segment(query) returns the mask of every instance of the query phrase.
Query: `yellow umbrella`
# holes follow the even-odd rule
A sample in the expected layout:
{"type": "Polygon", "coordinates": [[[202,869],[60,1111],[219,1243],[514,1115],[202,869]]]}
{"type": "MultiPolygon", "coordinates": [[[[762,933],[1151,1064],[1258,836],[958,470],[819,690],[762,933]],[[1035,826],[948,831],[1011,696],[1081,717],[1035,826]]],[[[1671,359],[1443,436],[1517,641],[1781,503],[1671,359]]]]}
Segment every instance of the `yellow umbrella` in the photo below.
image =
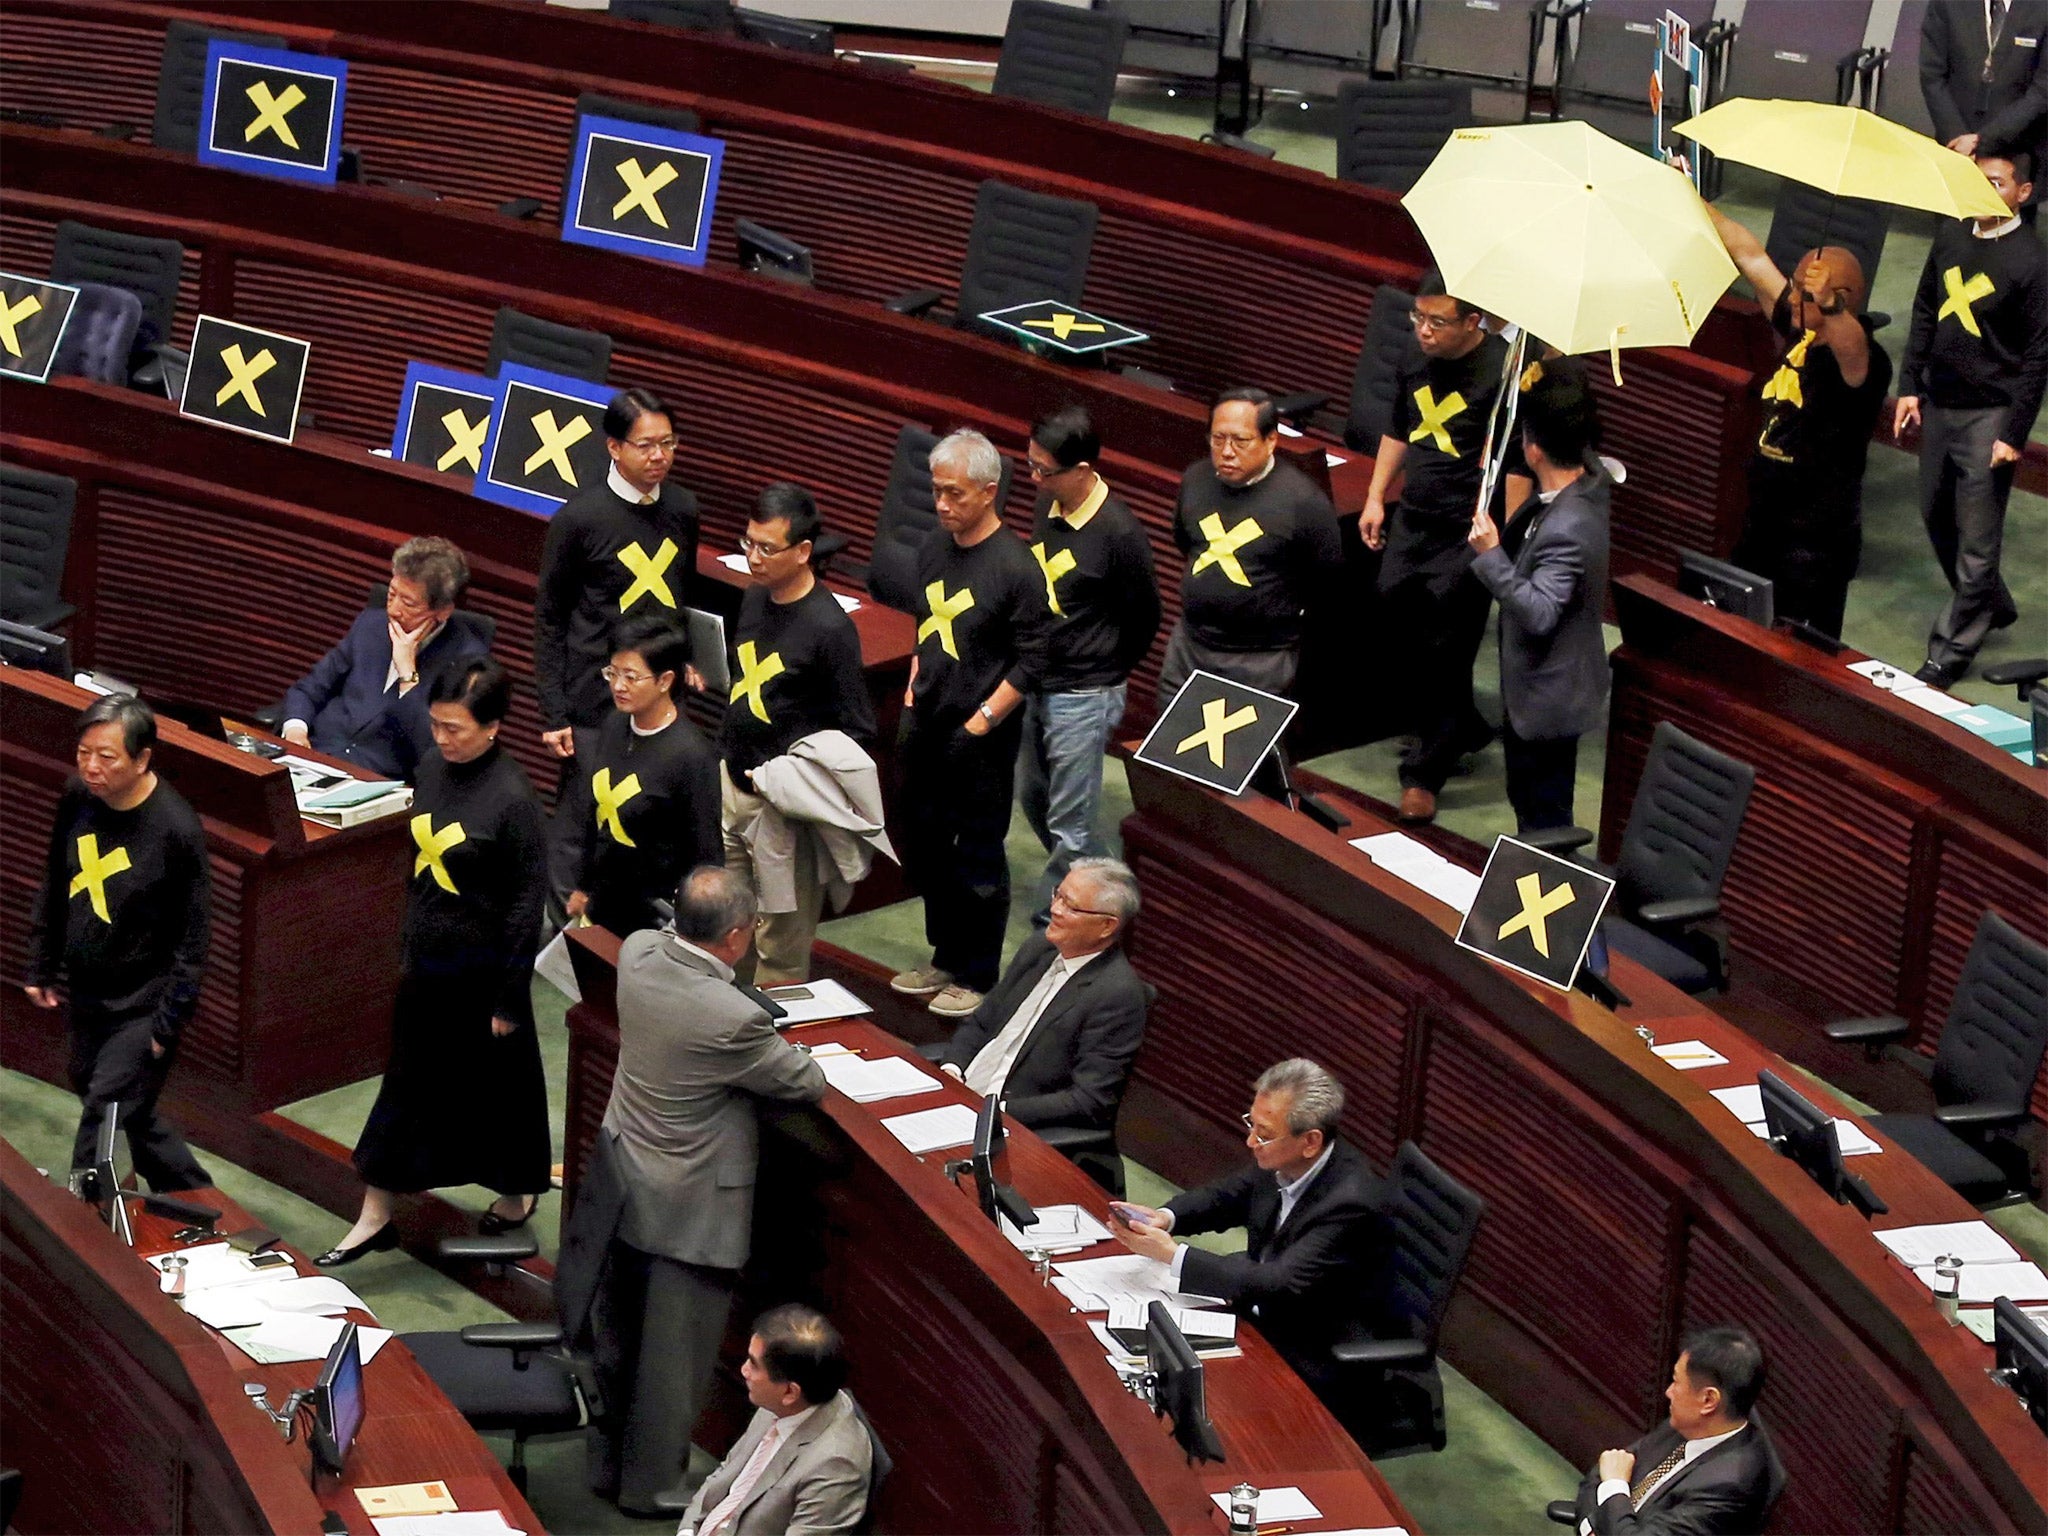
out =
{"type": "Polygon", "coordinates": [[[1719,104],[1674,129],[1722,158],[1782,175],[1837,195],[1920,209],[1955,218],[2008,216],[2007,208],[1975,162],[1923,134],[1855,107],[1801,101],[1737,98],[1719,104]]]}
{"type": "Polygon", "coordinates": [[[1685,345],[1737,274],[1695,189],[1680,172],[1577,121],[1457,130],[1403,201],[1438,264],[1450,294],[1509,321],[1569,354],[1632,346],[1685,345]]]}

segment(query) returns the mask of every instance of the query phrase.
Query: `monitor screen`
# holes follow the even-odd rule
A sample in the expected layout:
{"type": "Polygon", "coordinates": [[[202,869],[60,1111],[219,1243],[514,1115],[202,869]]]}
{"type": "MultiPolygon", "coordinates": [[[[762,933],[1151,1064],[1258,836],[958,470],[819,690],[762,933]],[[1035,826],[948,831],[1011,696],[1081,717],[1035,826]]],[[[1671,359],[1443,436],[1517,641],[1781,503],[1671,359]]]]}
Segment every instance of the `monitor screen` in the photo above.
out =
{"type": "Polygon", "coordinates": [[[1000,1102],[995,1094],[985,1095],[978,1111],[971,1158],[977,1194],[985,1215],[991,1220],[995,1220],[998,1209],[993,1159],[1001,1149],[1004,1139],[1000,1102]]]}
{"type": "Polygon", "coordinates": [[[1759,1072],[1758,1083],[1766,1124],[1771,1140],[1783,1154],[1793,1159],[1828,1193],[1839,1202],[1844,1200],[1844,1170],[1839,1144],[1830,1117],[1773,1072],[1766,1070],[1759,1072]]]}
{"type": "Polygon", "coordinates": [[[737,262],[741,269],[808,286],[814,282],[814,264],[811,249],[750,220],[737,218],[734,227],[737,249],[737,262]]]}
{"type": "Polygon", "coordinates": [[[2000,1297],[1994,1303],[1995,1376],[2021,1396],[2036,1424],[2048,1433],[2048,1329],[2009,1298],[2000,1297]]]}
{"type": "Polygon", "coordinates": [[[358,1325],[346,1321],[325,1361],[314,1388],[314,1427],[312,1442],[315,1458],[324,1470],[341,1473],[350,1447],[364,1415],[364,1394],[358,1325]]]}
{"type": "Polygon", "coordinates": [[[68,643],[64,636],[5,620],[0,620],[0,660],[7,665],[70,679],[72,672],[68,643]]]}
{"type": "Polygon", "coordinates": [[[2033,765],[2037,768],[2048,768],[2048,688],[2037,685],[2031,696],[2031,714],[2033,765]]]}
{"type": "Polygon", "coordinates": [[[1774,586],[1771,580],[1716,558],[1688,549],[1680,553],[1677,584],[1680,591],[1719,610],[1737,615],[1766,627],[1773,625],[1775,611],[1774,586]]]}
{"type": "Polygon", "coordinates": [[[1147,1366],[1155,1381],[1155,1412],[1171,1419],[1175,1439],[1191,1461],[1224,1461],[1222,1443],[1207,1415],[1203,1364],[1163,1303],[1154,1300],[1147,1308],[1146,1337],[1147,1366]]]}

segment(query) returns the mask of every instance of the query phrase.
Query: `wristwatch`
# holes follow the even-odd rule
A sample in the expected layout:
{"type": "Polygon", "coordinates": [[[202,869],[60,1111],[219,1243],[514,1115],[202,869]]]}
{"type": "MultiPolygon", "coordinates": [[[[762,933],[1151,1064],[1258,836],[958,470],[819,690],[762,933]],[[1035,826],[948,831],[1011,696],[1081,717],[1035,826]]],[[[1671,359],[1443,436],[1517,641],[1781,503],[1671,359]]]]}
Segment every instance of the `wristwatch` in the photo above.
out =
{"type": "Polygon", "coordinates": [[[420,674],[416,671],[412,674],[399,676],[398,681],[401,686],[410,687],[418,684],[420,680],[420,674]]]}
{"type": "Polygon", "coordinates": [[[979,707],[979,712],[985,720],[992,726],[997,723],[997,718],[987,702],[983,702],[979,707]]]}

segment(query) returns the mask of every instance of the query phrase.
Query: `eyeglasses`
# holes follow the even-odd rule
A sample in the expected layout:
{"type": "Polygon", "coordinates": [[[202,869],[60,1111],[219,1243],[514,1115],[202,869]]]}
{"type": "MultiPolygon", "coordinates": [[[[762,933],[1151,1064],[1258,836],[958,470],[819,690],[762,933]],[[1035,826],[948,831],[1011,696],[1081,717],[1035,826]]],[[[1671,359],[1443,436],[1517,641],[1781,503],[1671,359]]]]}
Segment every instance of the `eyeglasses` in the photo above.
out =
{"type": "Polygon", "coordinates": [[[1438,316],[1414,309],[1410,314],[1411,325],[1417,330],[1434,332],[1450,329],[1460,324],[1469,317],[1457,315],[1447,316],[1438,316]]]}
{"type": "Polygon", "coordinates": [[[1045,466],[1027,459],[1027,471],[1033,480],[1046,480],[1082,467],[1082,465],[1062,466],[1056,464],[1045,466]]]}
{"type": "Polygon", "coordinates": [[[1051,899],[1051,906],[1063,909],[1071,913],[1112,918],[1117,914],[1099,909],[1091,909],[1077,905],[1060,890],[1056,889],[1051,899]]]}
{"type": "Polygon", "coordinates": [[[1211,447],[1218,450],[1235,449],[1241,452],[1248,450],[1262,440],[1257,437],[1215,433],[1211,433],[1207,439],[1211,447]]]}
{"type": "Polygon", "coordinates": [[[626,445],[643,454],[652,454],[658,452],[673,453],[678,446],[679,438],[673,434],[659,439],[628,440],[626,445]]]}
{"type": "Polygon", "coordinates": [[[652,681],[653,675],[607,665],[601,671],[601,676],[607,684],[622,683],[628,686],[635,686],[643,682],[652,681]]]}
{"type": "Polygon", "coordinates": [[[769,558],[792,549],[794,545],[773,546],[755,541],[743,536],[738,541],[739,551],[744,555],[758,554],[764,558],[769,558]]]}
{"type": "Polygon", "coordinates": [[[1276,1136],[1267,1136],[1258,1131],[1249,1113],[1240,1115],[1240,1120],[1246,1130],[1253,1145],[1263,1147],[1292,1135],[1292,1131],[1276,1136]]]}

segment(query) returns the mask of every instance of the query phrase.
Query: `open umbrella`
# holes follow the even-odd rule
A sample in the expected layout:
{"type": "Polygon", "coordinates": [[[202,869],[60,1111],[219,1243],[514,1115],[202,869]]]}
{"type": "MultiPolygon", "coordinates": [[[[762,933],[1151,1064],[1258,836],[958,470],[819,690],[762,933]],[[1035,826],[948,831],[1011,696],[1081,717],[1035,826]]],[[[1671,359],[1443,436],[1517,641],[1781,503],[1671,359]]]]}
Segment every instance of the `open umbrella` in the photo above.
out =
{"type": "Polygon", "coordinates": [[[1769,171],[1837,195],[1926,210],[1952,218],[2008,216],[2008,209],[1974,161],[1925,135],[1855,107],[1812,102],[1737,98],[1719,104],[1673,129],[1725,159],[1769,171]]]}

